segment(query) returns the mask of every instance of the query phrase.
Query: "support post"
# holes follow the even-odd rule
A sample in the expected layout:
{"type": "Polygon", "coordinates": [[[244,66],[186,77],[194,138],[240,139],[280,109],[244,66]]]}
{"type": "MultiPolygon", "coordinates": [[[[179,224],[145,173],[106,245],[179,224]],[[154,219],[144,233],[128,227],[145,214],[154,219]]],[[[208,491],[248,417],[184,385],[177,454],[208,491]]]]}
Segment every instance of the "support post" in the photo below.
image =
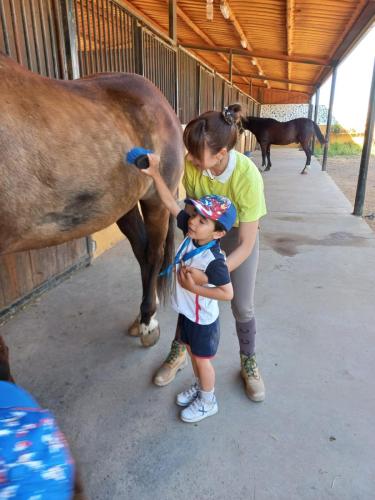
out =
{"type": "Polygon", "coordinates": [[[313,111],[312,96],[311,96],[308,106],[308,118],[311,119],[312,119],[313,111]]]}
{"type": "Polygon", "coordinates": [[[196,104],[197,116],[199,116],[201,112],[200,110],[201,108],[201,73],[200,64],[198,63],[196,64],[196,68],[197,74],[196,72],[197,90],[197,100],[196,104]]]}
{"type": "Polygon", "coordinates": [[[136,73],[143,76],[143,32],[142,27],[137,21],[136,23],[134,35],[135,52],[136,58],[135,62],[136,64],[136,73]]]}
{"type": "Polygon", "coordinates": [[[229,63],[229,80],[232,86],[233,74],[233,52],[234,51],[230,50],[229,63]]]}
{"type": "Polygon", "coordinates": [[[326,164],[327,166],[327,161],[329,144],[330,134],[331,128],[332,116],[334,97],[336,81],[337,73],[337,67],[335,66],[332,73],[331,89],[330,96],[328,115],[327,119],[326,132],[325,140],[326,140],[324,147],[322,166],[322,172],[327,170],[326,164]]]}
{"type": "MultiPolygon", "coordinates": [[[[319,108],[319,104],[320,88],[318,87],[315,94],[314,113],[314,121],[317,125],[318,124],[319,108]]],[[[312,144],[312,154],[314,154],[315,150],[315,134],[313,135],[312,144]]]]}
{"type": "Polygon", "coordinates": [[[64,37],[64,45],[65,49],[66,65],[63,70],[68,79],[76,79],[80,77],[80,73],[78,56],[77,37],[75,13],[73,2],[73,0],[60,0],[60,4],[64,37]]]}
{"type": "Polygon", "coordinates": [[[353,215],[362,216],[365,198],[366,184],[369,160],[370,156],[374,132],[375,110],[375,58],[374,63],[371,88],[370,92],[365,134],[362,152],[358,179],[356,195],[353,215]]]}
{"type": "Polygon", "coordinates": [[[175,45],[177,42],[177,11],[176,6],[177,0],[169,0],[169,8],[168,12],[169,16],[169,38],[174,41],[173,42],[175,45]]]}

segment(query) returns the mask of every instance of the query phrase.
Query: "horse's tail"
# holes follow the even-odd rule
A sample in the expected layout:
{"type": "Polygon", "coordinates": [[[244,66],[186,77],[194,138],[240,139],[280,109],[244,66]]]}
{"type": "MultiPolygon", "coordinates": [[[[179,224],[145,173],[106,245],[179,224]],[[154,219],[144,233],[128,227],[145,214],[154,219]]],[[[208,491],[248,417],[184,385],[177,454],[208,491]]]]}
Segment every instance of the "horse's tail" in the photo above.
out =
{"type": "MultiPolygon", "coordinates": [[[[167,234],[164,247],[164,256],[162,265],[160,269],[165,269],[172,263],[175,253],[174,243],[175,221],[174,217],[170,214],[169,220],[167,234]]],[[[165,304],[169,298],[171,292],[172,282],[172,277],[173,273],[169,273],[169,275],[158,276],[157,291],[160,302],[161,303],[165,304]]]]}
{"type": "Polygon", "coordinates": [[[318,125],[313,121],[312,121],[314,128],[315,134],[317,138],[321,144],[322,145],[326,143],[326,141],[318,125]]]}

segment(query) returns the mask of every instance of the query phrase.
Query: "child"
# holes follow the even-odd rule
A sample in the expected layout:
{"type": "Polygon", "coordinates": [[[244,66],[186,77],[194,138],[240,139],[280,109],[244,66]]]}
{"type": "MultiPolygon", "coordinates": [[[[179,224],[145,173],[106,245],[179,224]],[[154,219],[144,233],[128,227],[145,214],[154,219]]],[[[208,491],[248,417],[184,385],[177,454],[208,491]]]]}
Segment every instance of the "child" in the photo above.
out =
{"type": "Polygon", "coordinates": [[[205,196],[198,200],[187,199],[186,203],[194,206],[195,212],[191,216],[180,208],[161,176],[159,170],[159,156],[149,153],[150,168],[141,171],[152,177],[161,199],[172,215],[176,216],[178,227],[183,230],[185,237],[177,252],[174,264],[163,273],[169,273],[174,265],[177,273],[177,280],[171,306],[179,313],[177,324],[177,333],[179,338],[186,346],[190,356],[196,380],[190,388],[177,396],[177,404],[184,407],[181,413],[181,419],[185,422],[196,422],[217,413],[218,407],[214,393],[215,373],[211,361],[217,351],[220,333],[218,300],[232,300],[233,291],[228,270],[223,253],[221,252],[219,240],[231,229],[236,219],[236,209],[227,197],[213,195],[205,196]],[[208,286],[198,285],[183,266],[187,266],[204,271],[208,278],[208,286]]]}

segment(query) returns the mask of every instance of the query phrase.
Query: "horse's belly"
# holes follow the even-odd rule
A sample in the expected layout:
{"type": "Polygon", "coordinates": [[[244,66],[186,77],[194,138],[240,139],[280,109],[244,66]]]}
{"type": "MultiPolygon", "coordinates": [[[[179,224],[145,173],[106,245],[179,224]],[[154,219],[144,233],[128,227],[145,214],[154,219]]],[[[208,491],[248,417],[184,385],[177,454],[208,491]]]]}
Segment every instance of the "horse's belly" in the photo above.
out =
{"type": "Polygon", "coordinates": [[[98,183],[91,187],[77,186],[76,190],[68,190],[63,198],[61,192],[50,192],[50,199],[45,197],[41,200],[31,199],[23,208],[22,213],[12,210],[5,214],[6,225],[0,226],[0,253],[10,253],[60,244],[80,237],[87,236],[104,228],[115,222],[126,213],[133,208],[138,201],[148,190],[151,180],[146,176],[139,178],[140,174],[136,171],[136,178],[130,184],[124,183],[124,179],[115,176],[111,184],[98,183]]]}

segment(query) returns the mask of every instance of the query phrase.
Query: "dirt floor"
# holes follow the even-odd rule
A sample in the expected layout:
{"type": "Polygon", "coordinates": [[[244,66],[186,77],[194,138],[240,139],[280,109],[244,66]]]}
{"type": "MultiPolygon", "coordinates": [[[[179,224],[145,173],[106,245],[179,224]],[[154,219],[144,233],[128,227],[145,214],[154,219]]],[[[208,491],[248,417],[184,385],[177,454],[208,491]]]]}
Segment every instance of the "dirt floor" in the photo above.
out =
{"type": "MultiPolygon", "coordinates": [[[[341,190],[352,204],[354,206],[360,162],[360,156],[352,156],[348,157],[340,156],[328,157],[327,171],[341,190]]],[[[366,192],[365,202],[363,215],[365,220],[375,232],[375,156],[371,156],[368,170],[366,192]]]]}

